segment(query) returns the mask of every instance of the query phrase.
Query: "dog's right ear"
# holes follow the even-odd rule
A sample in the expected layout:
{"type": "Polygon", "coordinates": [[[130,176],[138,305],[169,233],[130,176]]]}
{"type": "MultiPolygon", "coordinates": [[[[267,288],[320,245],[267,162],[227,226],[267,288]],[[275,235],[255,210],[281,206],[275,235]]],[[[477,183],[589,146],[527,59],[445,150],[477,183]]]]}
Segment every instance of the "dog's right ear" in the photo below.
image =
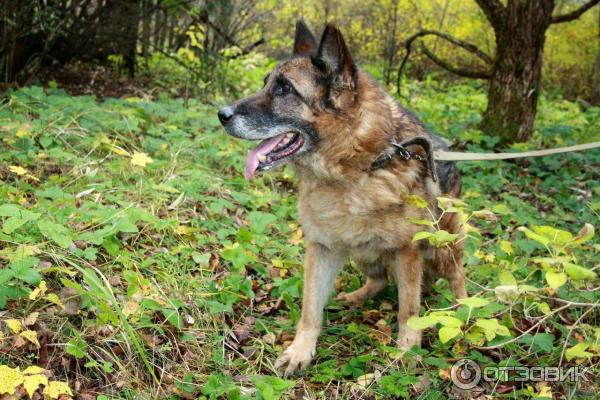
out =
{"type": "Polygon", "coordinates": [[[340,89],[353,88],[354,74],[356,69],[351,55],[347,47],[340,31],[332,24],[328,24],[326,27],[322,37],[317,55],[315,59],[317,67],[324,69],[337,84],[341,85],[340,89]]]}
{"type": "Polygon", "coordinates": [[[315,53],[318,47],[318,43],[303,20],[299,18],[296,23],[296,28],[293,52],[294,55],[308,56],[315,53]]]}

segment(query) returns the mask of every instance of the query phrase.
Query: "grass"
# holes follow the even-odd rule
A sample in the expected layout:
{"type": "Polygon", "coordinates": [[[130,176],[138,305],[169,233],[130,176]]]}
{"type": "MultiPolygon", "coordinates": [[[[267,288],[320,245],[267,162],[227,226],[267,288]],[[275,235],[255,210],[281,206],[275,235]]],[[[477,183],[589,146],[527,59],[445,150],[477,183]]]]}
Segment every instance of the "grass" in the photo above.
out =
{"type": "MultiPolygon", "coordinates": [[[[330,300],[315,363],[303,374],[286,381],[273,367],[274,359],[292,339],[301,304],[302,234],[296,219],[295,178],[284,168],[247,182],[241,177],[247,144],[228,138],[218,125],[214,106],[163,97],[155,101],[137,98],[96,100],[93,96],[73,97],[52,86],[48,88],[30,87],[9,93],[0,108],[0,221],[0,330],[0,364],[13,368],[43,367],[51,381],[64,382],[81,398],[266,398],[439,398],[464,395],[449,381],[450,368],[457,359],[470,358],[485,366],[522,365],[582,365],[597,369],[600,352],[600,289],[595,271],[599,266],[597,239],[567,246],[560,229],[575,234],[587,223],[598,227],[600,206],[600,154],[597,150],[514,162],[463,163],[465,213],[492,210],[498,221],[473,220],[466,256],[470,295],[487,303],[483,306],[454,308],[446,282],[437,282],[434,295],[425,298],[422,315],[439,309],[461,321],[460,333],[444,342],[437,334],[446,326],[440,320],[424,332],[423,348],[401,357],[393,343],[396,301],[393,286],[358,310],[330,300]],[[541,229],[548,242],[516,228],[552,225],[553,231],[541,229]],[[580,265],[586,279],[579,279],[562,262],[580,265]],[[506,327],[488,336],[483,319],[506,327]],[[13,330],[5,321],[17,320],[21,328],[13,330]],[[519,288],[508,294],[497,287],[519,288]]],[[[407,82],[404,101],[435,131],[449,137],[461,148],[480,152],[492,147],[496,140],[475,129],[486,98],[482,90],[473,86],[407,82]]],[[[528,146],[537,148],[587,142],[600,139],[600,111],[555,98],[542,98],[536,136],[528,146]]],[[[594,398],[599,386],[594,381],[577,385],[506,382],[478,385],[481,390],[505,398],[541,398],[562,393],[570,398],[594,398]]],[[[349,264],[335,286],[340,291],[359,287],[360,277],[349,264]]]]}

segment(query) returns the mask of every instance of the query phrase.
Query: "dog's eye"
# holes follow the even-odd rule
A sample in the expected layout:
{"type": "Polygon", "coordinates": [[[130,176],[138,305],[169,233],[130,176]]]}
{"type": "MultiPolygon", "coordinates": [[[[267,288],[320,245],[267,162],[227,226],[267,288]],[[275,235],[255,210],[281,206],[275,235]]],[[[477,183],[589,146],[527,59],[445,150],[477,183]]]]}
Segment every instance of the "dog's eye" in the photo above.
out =
{"type": "Polygon", "coordinates": [[[288,94],[292,92],[292,88],[290,84],[286,82],[282,82],[276,87],[275,92],[275,94],[278,96],[282,96],[288,94]]]}

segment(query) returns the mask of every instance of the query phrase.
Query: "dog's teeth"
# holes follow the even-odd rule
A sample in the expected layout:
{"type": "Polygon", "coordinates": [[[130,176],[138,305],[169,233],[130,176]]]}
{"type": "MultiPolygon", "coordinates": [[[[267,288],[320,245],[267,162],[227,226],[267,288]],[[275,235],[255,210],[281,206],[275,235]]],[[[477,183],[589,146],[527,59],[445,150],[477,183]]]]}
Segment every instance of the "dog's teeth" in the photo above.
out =
{"type": "Polygon", "coordinates": [[[294,135],[294,133],[290,133],[292,132],[288,133],[287,133],[285,137],[288,141],[292,139],[294,135]]]}
{"type": "Polygon", "coordinates": [[[261,154],[260,153],[257,157],[258,161],[260,162],[264,162],[266,160],[266,156],[261,154]]]}

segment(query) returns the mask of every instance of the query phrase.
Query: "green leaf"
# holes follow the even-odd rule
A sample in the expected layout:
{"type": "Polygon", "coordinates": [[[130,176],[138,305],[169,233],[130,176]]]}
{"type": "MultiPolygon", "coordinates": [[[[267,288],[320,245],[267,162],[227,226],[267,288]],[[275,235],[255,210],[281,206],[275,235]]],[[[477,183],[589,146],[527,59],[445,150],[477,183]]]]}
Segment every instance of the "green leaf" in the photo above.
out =
{"type": "Polygon", "coordinates": [[[595,272],[581,266],[566,262],[563,264],[565,272],[567,273],[572,280],[594,280],[598,278],[595,272]]]}
{"type": "Polygon", "coordinates": [[[533,342],[534,346],[535,346],[547,353],[551,353],[554,348],[553,343],[555,338],[553,334],[547,333],[537,333],[534,337],[533,342]]]}
{"type": "Polygon", "coordinates": [[[407,325],[411,328],[415,330],[419,330],[426,329],[433,326],[439,322],[439,317],[437,316],[428,315],[423,317],[410,317],[407,321],[407,325]]]}
{"type": "Polygon", "coordinates": [[[536,233],[525,227],[520,227],[516,229],[524,233],[530,239],[542,244],[542,245],[546,246],[550,243],[549,239],[543,236],[536,233]]]}
{"type": "Polygon", "coordinates": [[[516,280],[511,272],[506,270],[502,270],[499,274],[499,280],[502,286],[512,286],[517,285],[517,281],[516,280]]]}
{"type": "Polygon", "coordinates": [[[456,327],[452,327],[444,326],[439,331],[439,337],[442,342],[443,343],[447,343],[448,341],[461,334],[461,329],[456,327]]]}
{"type": "Polygon", "coordinates": [[[261,212],[257,211],[253,211],[248,214],[248,220],[250,223],[250,227],[253,232],[258,233],[264,233],[267,229],[268,225],[275,223],[278,219],[274,214],[261,212]]]}
{"type": "Polygon", "coordinates": [[[435,246],[438,247],[448,243],[454,243],[458,237],[458,234],[452,234],[444,230],[437,230],[433,235],[433,237],[429,238],[430,243],[435,246]]]}
{"type": "Polygon", "coordinates": [[[67,228],[60,224],[57,224],[47,220],[40,220],[38,223],[38,227],[43,235],[50,239],[60,246],[60,247],[67,248],[72,244],[72,234],[67,228]]]}
{"type": "Polygon", "coordinates": [[[468,306],[470,308],[478,308],[483,307],[489,304],[489,300],[483,298],[477,297],[469,297],[467,298],[457,299],[457,303],[468,306]]]}
{"type": "Polygon", "coordinates": [[[86,354],[85,352],[87,348],[87,344],[81,337],[77,337],[71,339],[67,342],[66,349],[65,349],[67,353],[79,359],[84,358],[86,354]]]}
{"type": "Polygon", "coordinates": [[[590,345],[587,343],[579,343],[574,346],[566,350],[565,355],[568,362],[575,358],[579,358],[582,359],[586,358],[590,358],[594,355],[590,352],[586,351],[590,345]]]}
{"type": "Polygon", "coordinates": [[[422,232],[418,232],[413,236],[412,241],[413,242],[415,242],[421,240],[430,238],[430,237],[434,235],[430,232],[424,231],[420,231],[422,232]]]}
{"type": "Polygon", "coordinates": [[[556,289],[562,286],[566,283],[567,279],[567,275],[565,273],[561,272],[547,271],[545,277],[548,284],[551,288],[556,289]]]}
{"type": "Polygon", "coordinates": [[[415,218],[409,218],[409,221],[412,223],[417,225],[434,226],[434,221],[430,220],[421,219],[415,218]]]}
{"type": "Polygon", "coordinates": [[[447,316],[439,316],[437,317],[439,321],[443,326],[450,327],[460,328],[464,322],[459,319],[455,317],[447,316]]]}

